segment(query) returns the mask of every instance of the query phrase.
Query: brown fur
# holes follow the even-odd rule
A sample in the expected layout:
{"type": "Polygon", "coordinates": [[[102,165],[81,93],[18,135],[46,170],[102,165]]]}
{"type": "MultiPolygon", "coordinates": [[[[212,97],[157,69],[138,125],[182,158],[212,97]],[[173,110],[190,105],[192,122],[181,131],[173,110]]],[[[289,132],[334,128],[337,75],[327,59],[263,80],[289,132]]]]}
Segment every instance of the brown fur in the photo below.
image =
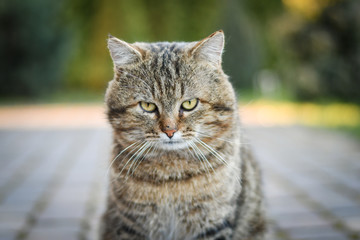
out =
{"type": "Polygon", "coordinates": [[[109,84],[106,95],[109,120],[113,129],[114,143],[113,154],[109,174],[110,179],[107,208],[102,223],[101,240],[118,239],[238,239],[258,240],[263,238],[266,223],[263,216],[260,172],[248,149],[243,145],[235,95],[231,85],[221,68],[221,57],[224,40],[223,31],[217,31],[200,42],[184,43],[140,43],[128,44],[113,37],[109,37],[109,49],[114,62],[114,79],[109,84]],[[143,111],[139,104],[140,100],[156,104],[157,111],[150,113],[143,111]],[[185,111],[181,106],[182,102],[197,98],[199,104],[191,111],[185,111]],[[175,129],[174,139],[166,138],[166,128],[175,129]]]}

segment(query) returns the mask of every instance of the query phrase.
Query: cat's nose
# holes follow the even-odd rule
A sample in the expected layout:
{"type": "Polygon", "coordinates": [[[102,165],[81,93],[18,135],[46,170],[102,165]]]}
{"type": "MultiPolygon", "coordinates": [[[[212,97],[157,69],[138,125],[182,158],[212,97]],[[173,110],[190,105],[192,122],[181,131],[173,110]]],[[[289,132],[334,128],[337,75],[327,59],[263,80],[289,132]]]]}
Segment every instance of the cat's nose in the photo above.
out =
{"type": "Polygon", "coordinates": [[[162,121],[161,128],[162,132],[163,132],[170,138],[172,138],[173,137],[175,132],[178,130],[177,127],[177,126],[174,120],[170,119],[164,119],[166,120],[162,121]]]}
{"type": "Polygon", "coordinates": [[[171,139],[176,131],[178,130],[175,129],[166,129],[162,131],[171,139]]]}

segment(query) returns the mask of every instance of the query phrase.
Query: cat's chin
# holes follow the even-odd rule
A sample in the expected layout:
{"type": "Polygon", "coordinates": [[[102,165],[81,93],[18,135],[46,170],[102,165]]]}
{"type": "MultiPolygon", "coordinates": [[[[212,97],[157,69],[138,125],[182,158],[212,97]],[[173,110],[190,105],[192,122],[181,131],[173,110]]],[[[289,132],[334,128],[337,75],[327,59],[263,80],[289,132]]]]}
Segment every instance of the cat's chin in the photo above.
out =
{"type": "Polygon", "coordinates": [[[174,151],[181,150],[189,148],[188,147],[187,143],[183,141],[163,141],[158,144],[158,148],[162,149],[163,150],[170,151],[174,151]]]}

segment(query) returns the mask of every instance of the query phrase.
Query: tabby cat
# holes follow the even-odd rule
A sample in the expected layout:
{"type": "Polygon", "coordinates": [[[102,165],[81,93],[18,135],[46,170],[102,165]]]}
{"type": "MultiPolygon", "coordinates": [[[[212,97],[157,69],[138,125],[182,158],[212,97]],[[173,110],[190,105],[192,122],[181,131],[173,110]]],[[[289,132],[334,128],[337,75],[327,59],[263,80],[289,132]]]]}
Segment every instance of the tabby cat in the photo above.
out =
{"type": "Polygon", "coordinates": [[[221,60],[224,44],[224,35],[222,31],[217,31],[201,41],[195,42],[178,42],[138,43],[129,44],[112,36],[108,37],[108,46],[114,65],[114,78],[109,84],[105,97],[108,117],[113,130],[113,154],[108,171],[110,180],[106,210],[101,223],[101,240],[131,239],[168,240],[201,239],[230,239],[253,240],[263,239],[265,224],[262,206],[261,180],[258,167],[247,147],[243,142],[235,93],[221,66],[221,60]]]}

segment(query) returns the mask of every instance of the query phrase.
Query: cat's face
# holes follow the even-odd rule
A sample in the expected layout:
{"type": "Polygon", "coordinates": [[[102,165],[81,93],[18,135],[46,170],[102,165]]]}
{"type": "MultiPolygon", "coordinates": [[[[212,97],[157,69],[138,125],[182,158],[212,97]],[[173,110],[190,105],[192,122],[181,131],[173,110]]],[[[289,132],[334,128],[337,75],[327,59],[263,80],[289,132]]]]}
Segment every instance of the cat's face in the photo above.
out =
{"type": "Polygon", "coordinates": [[[220,31],[199,42],[183,43],[155,43],[151,44],[143,43],[128,44],[113,37],[109,37],[109,49],[114,62],[115,70],[115,79],[110,82],[106,96],[106,101],[108,108],[108,116],[114,130],[116,140],[125,147],[133,144],[141,146],[145,149],[154,148],[165,151],[182,151],[200,146],[215,146],[210,143],[226,134],[231,134],[236,112],[236,102],[233,90],[221,68],[221,56],[223,48],[224,38],[223,33],[220,31]]]}

